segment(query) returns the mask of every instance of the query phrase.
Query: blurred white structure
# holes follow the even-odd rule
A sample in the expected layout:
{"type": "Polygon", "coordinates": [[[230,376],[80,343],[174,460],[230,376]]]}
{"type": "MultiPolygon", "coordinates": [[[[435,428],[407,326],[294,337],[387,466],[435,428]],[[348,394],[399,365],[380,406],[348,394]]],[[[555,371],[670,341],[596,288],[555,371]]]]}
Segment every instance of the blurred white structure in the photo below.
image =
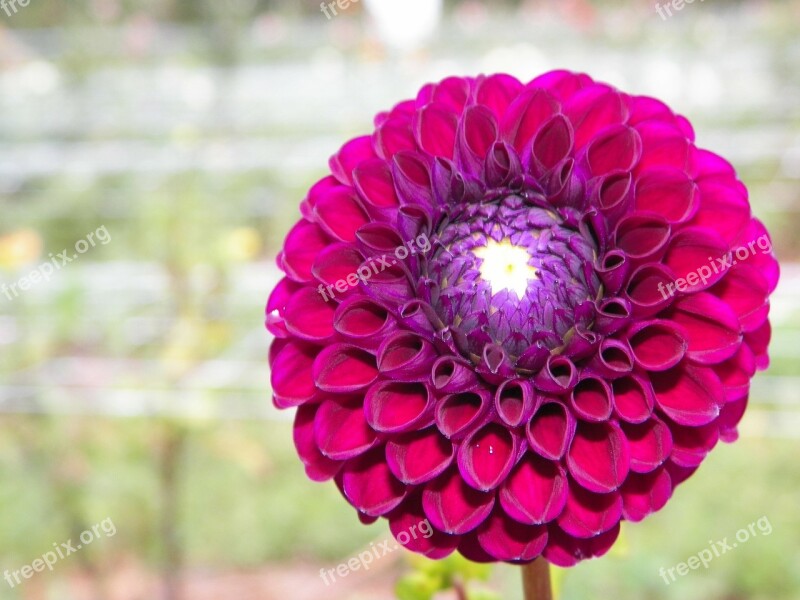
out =
{"type": "Polygon", "coordinates": [[[375,22],[380,38],[386,45],[402,51],[412,50],[422,44],[434,34],[437,29],[442,16],[443,0],[365,0],[366,9],[375,22]]]}

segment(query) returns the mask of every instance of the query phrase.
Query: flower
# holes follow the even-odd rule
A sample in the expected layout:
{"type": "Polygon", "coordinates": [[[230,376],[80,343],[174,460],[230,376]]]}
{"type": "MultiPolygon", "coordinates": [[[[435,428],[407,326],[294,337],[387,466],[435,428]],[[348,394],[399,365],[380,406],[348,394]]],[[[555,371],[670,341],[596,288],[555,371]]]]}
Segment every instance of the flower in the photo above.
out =
{"type": "Polygon", "coordinates": [[[274,403],[279,408],[297,407],[293,439],[310,479],[333,480],[364,523],[385,517],[395,538],[425,518],[433,525],[434,535],[409,539],[406,547],[436,559],[456,551],[475,561],[529,562],[540,555],[564,567],[606,552],[618,536],[620,520],[638,521],[663,507],[676,487],[694,472],[718,440],[733,441],[747,402],[750,378],[768,364],[768,298],[779,278],[766,228],[751,215],[746,189],[725,159],[695,146],[692,125],[656,99],[625,94],[586,75],[555,70],[524,85],[509,75],[446,79],[376,117],[374,134],[349,140],[330,161],[331,174],[314,185],[301,205],[302,218],[290,231],[277,261],[285,274],[267,303],[267,327],[275,337],[270,354],[274,403]]]}

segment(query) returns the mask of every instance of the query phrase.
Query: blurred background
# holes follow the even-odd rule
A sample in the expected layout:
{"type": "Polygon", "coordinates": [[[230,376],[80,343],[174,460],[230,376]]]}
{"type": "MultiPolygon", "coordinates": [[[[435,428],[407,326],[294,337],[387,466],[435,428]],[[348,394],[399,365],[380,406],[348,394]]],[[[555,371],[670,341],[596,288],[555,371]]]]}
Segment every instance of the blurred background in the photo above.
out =
{"type": "Polygon", "coordinates": [[[422,599],[453,574],[469,581],[470,598],[520,598],[518,568],[473,569],[454,560],[435,567],[397,551],[327,587],[319,575],[390,535],[383,522],[364,528],[332,485],[308,482],[291,443],[291,415],[271,408],[263,307],[278,274],[273,260],[309,186],[326,172],[327,159],[348,137],[369,131],[373,114],[413,95],[423,83],[452,74],[509,72],[525,80],[553,67],[582,70],[632,93],[658,96],[693,121],[700,145],[728,157],[750,189],[753,211],[769,226],[784,271],[773,305],[772,368],[757,377],[739,443],[718,448],[661,512],[623,530],[622,539],[607,558],[555,573],[560,599],[800,599],[800,361],[800,0],[697,1],[665,17],[652,1],[512,1],[362,0],[334,13],[312,0],[27,0],[0,2],[0,285],[0,391],[0,573],[19,569],[107,518],[117,529],[14,587],[0,579],[0,598],[33,600],[388,599],[422,599]],[[773,528],[667,586],[659,573],[764,516],[773,528]],[[57,265],[45,280],[43,263],[57,265]]]}

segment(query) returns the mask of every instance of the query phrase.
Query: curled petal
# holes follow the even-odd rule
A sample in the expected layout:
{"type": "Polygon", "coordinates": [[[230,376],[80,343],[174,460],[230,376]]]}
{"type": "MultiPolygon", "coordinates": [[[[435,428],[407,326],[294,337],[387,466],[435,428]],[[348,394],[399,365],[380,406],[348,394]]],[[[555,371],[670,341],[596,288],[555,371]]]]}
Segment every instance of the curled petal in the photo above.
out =
{"type": "Polygon", "coordinates": [[[548,359],[545,367],[536,378],[536,385],[538,389],[548,393],[562,393],[570,391],[575,385],[578,379],[577,370],[573,362],[569,359],[563,356],[552,356],[548,359]]]}
{"type": "Polygon", "coordinates": [[[566,567],[573,566],[582,560],[602,556],[609,550],[619,536],[620,526],[618,524],[607,531],[588,539],[579,539],[568,534],[555,525],[548,527],[549,533],[548,544],[542,555],[551,563],[560,567],[566,567]]]}
{"type": "Polygon", "coordinates": [[[599,494],[588,491],[576,485],[570,485],[568,491],[567,500],[563,511],[557,519],[558,526],[565,532],[579,539],[592,538],[617,526],[622,516],[622,508],[623,504],[621,495],[616,492],[603,494],[599,494]]]}
{"type": "Polygon", "coordinates": [[[289,341],[278,353],[272,363],[271,380],[275,404],[280,408],[285,408],[302,404],[311,400],[318,393],[312,374],[312,365],[319,352],[319,348],[308,344],[289,341]]]}
{"type": "Polygon", "coordinates": [[[610,293],[615,293],[624,285],[630,271],[632,262],[622,250],[611,250],[605,254],[597,265],[596,270],[601,280],[610,293]]]}
{"type": "Polygon", "coordinates": [[[364,409],[366,420],[374,430],[385,433],[402,432],[411,430],[431,421],[430,414],[434,400],[430,391],[427,387],[419,383],[407,383],[395,381],[381,381],[371,386],[366,394],[364,402],[364,409]]]}
{"type": "Polygon", "coordinates": [[[436,356],[436,352],[432,344],[417,334],[405,331],[398,331],[385,339],[380,346],[377,359],[378,369],[387,377],[404,381],[422,381],[428,378],[430,366],[436,356]]]}
{"type": "Polygon", "coordinates": [[[492,514],[483,523],[476,532],[477,538],[484,550],[497,560],[525,562],[533,560],[540,555],[547,542],[548,532],[546,527],[539,525],[524,525],[511,519],[500,509],[496,507],[492,514]]]}
{"type": "Polygon", "coordinates": [[[617,490],[629,472],[630,458],[628,443],[620,427],[613,422],[593,423],[579,422],[567,456],[566,464],[569,472],[578,484],[588,490],[599,493],[606,493],[617,490]]]}
{"type": "Polygon", "coordinates": [[[375,357],[371,354],[354,346],[343,344],[336,344],[325,348],[316,358],[312,368],[314,380],[320,389],[327,392],[342,393],[351,393],[360,391],[366,388],[377,379],[378,373],[375,357]]]}
{"type": "Polygon", "coordinates": [[[314,439],[322,454],[334,460],[347,460],[362,454],[374,446],[377,442],[374,431],[369,427],[365,419],[363,410],[360,405],[344,405],[332,400],[325,400],[320,406],[315,416],[314,429],[314,439]]]}
{"type": "Polygon", "coordinates": [[[410,485],[417,485],[428,481],[439,475],[450,465],[455,454],[453,445],[434,428],[430,428],[423,430],[409,433],[394,438],[386,445],[386,457],[388,466],[397,478],[404,483],[410,485]]]}
{"type": "Polygon", "coordinates": [[[673,488],[671,479],[666,469],[660,469],[647,474],[632,474],[628,477],[620,490],[623,502],[623,515],[626,520],[634,522],[640,521],[648,515],[657,511],[664,507],[672,494],[673,488]]]}
{"type": "Polygon", "coordinates": [[[623,298],[617,297],[603,299],[598,305],[594,329],[599,334],[607,336],[616,332],[623,328],[630,321],[631,313],[631,306],[629,301],[623,298]]]}
{"type": "Polygon", "coordinates": [[[299,407],[295,415],[293,434],[293,440],[299,456],[305,467],[306,474],[314,481],[324,481],[332,478],[339,472],[343,463],[339,461],[332,460],[322,454],[314,439],[314,424],[317,411],[319,405],[313,404],[308,404],[299,407]]]}
{"type": "Polygon", "coordinates": [[[429,104],[418,111],[415,116],[415,136],[420,147],[432,156],[442,156],[449,159],[453,157],[458,119],[449,107],[434,102],[429,104]]]}
{"type": "Polygon", "coordinates": [[[641,266],[632,273],[625,289],[625,295],[630,302],[633,315],[639,319],[651,317],[663,310],[673,301],[676,290],[675,285],[675,279],[668,268],[661,264],[649,263],[641,266]]]}
{"type": "Polygon", "coordinates": [[[645,171],[636,183],[635,209],[657,213],[671,223],[683,223],[690,219],[697,211],[700,204],[699,199],[698,187],[695,183],[684,171],[673,168],[658,168],[645,171]]]}
{"type": "Polygon", "coordinates": [[[355,168],[353,172],[354,185],[367,206],[379,209],[389,209],[399,206],[399,200],[396,193],[390,165],[384,160],[377,159],[363,162],[355,168]]]}
{"type": "Polygon", "coordinates": [[[718,281],[725,271],[714,272],[702,279],[699,274],[699,269],[710,265],[713,258],[725,256],[728,252],[728,247],[724,241],[714,230],[706,228],[687,228],[680,231],[673,236],[668,250],[664,259],[665,264],[670,268],[676,277],[678,291],[694,292],[706,289],[718,281]]]}
{"type": "Polygon", "coordinates": [[[349,343],[365,349],[377,351],[381,339],[387,335],[396,327],[396,323],[386,309],[366,298],[357,296],[353,296],[342,302],[336,310],[333,325],[336,332],[345,337],[349,343]]]}
{"type": "Polygon", "coordinates": [[[483,492],[467,485],[459,475],[457,470],[452,470],[426,485],[422,497],[422,503],[425,514],[435,528],[449,534],[464,534],[478,527],[488,516],[491,512],[495,502],[495,494],[483,492]]]}
{"type": "Polygon", "coordinates": [[[522,94],[510,105],[501,122],[501,129],[502,137],[514,146],[517,151],[521,152],[541,126],[558,111],[558,103],[548,92],[542,89],[530,89],[522,94]]]}
{"type": "Polygon", "coordinates": [[[662,421],[653,417],[640,424],[622,423],[622,429],[628,442],[630,453],[630,469],[636,473],[646,473],[652,471],[664,463],[669,457],[673,447],[672,438],[669,427],[662,421]]]}
{"type": "Polygon", "coordinates": [[[330,244],[329,239],[319,226],[302,219],[289,233],[286,238],[281,258],[282,267],[290,278],[298,282],[308,282],[312,280],[312,267],[318,254],[330,244]]]}
{"type": "Polygon", "coordinates": [[[441,399],[437,407],[435,417],[437,427],[447,437],[452,439],[461,437],[480,423],[491,405],[491,394],[482,388],[473,391],[450,394],[441,399]]]}
{"type": "Polygon", "coordinates": [[[550,461],[532,453],[526,453],[500,488],[498,498],[503,509],[508,515],[517,521],[531,525],[545,523],[553,520],[562,512],[567,496],[567,477],[559,463],[550,461]]]}
{"type": "Polygon", "coordinates": [[[406,487],[394,477],[387,465],[382,447],[378,447],[348,462],[344,468],[342,476],[342,488],[346,497],[355,508],[369,516],[379,516],[385,514],[398,506],[405,496],[406,492],[406,487]]]}
{"type": "Polygon", "coordinates": [[[526,427],[526,433],[529,444],[533,451],[545,458],[552,460],[558,460],[564,455],[575,434],[576,422],[570,411],[559,401],[552,400],[543,402],[526,427]]]}
{"type": "Polygon", "coordinates": [[[690,468],[698,466],[719,440],[719,426],[715,423],[710,423],[705,425],[696,427],[686,427],[674,424],[671,428],[671,433],[673,440],[673,448],[670,458],[677,465],[690,468]]]}
{"type": "Polygon", "coordinates": [[[463,478],[471,486],[484,492],[496,488],[506,477],[512,468],[518,455],[519,441],[506,427],[494,423],[486,426],[467,437],[460,445],[457,456],[459,470],[463,478]]]}
{"type": "Polygon", "coordinates": [[[504,381],[496,391],[494,400],[496,412],[504,422],[511,427],[516,427],[529,420],[538,405],[538,399],[535,394],[535,390],[529,381],[522,379],[504,381]]]}
{"type": "Polygon", "coordinates": [[[583,147],[604,128],[612,124],[623,124],[628,114],[628,110],[619,93],[609,86],[598,84],[585,87],[573,95],[565,105],[564,111],[575,129],[575,143],[577,148],[583,147]]]}
{"type": "Polygon", "coordinates": [[[339,152],[330,159],[329,165],[334,176],[341,182],[348,185],[352,185],[353,181],[352,176],[353,171],[356,166],[365,161],[375,158],[376,155],[373,149],[371,136],[363,136],[351,140],[344,145],[339,152]]]}
{"type": "Polygon", "coordinates": [[[655,402],[655,394],[649,380],[639,376],[633,375],[617,378],[612,383],[614,411],[617,417],[623,421],[631,423],[641,423],[651,416],[655,402]]]}
{"type": "Polygon", "coordinates": [[[586,149],[586,161],[588,169],[593,176],[601,176],[617,171],[630,171],[637,163],[642,153],[642,141],[636,130],[624,125],[609,126],[601,133],[594,137],[586,149]]]}
{"type": "Polygon", "coordinates": [[[289,300],[286,306],[285,319],[287,331],[301,339],[317,342],[323,342],[330,339],[334,333],[333,321],[336,307],[335,303],[327,302],[323,297],[323,292],[317,289],[306,287],[296,292],[289,300]]]}
{"type": "Polygon", "coordinates": [[[314,214],[320,227],[334,239],[345,242],[353,242],[356,238],[356,231],[368,222],[369,218],[355,192],[352,188],[339,187],[331,190],[317,202],[314,208],[314,214]]]}
{"type": "Polygon", "coordinates": [[[435,388],[444,393],[456,393],[462,391],[468,391],[477,386],[478,380],[473,369],[464,360],[449,356],[443,356],[436,360],[432,366],[431,373],[432,382],[435,388]]]}
{"type": "Polygon", "coordinates": [[[414,494],[413,497],[407,497],[401,505],[388,516],[390,529],[396,540],[409,550],[420,553],[429,558],[436,560],[444,558],[452,553],[457,547],[460,537],[444,533],[432,527],[424,513],[419,494],[414,494]]]}
{"type": "Polygon", "coordinates": [[[737,315],[726,303],[709,293],[700,293],[683,298],[674,305],[671,319],[680,326],[685,333],[687,344],[687,356],[695,362],[706,364],[715,364],[730,358],[738,349],[743,338],[737,315]]]}
{"type": "Polygon", "coordinates": [[[628,332],[628,339],[636,364],[643,369],[650,371],[665,371],[675,366],[681,361],[687,350],[686,332],[669,320],[652,320],[637,324],[631,327],[628,332]]]}
{"type": "Polygon", "coordinates": [[[634,213],[620,220],[614,234],[616,248],[623,251],[633,262],[637,264],[650,260],[658,260],[665,250],[670,239],[671,229],[669,223],[661,216],[656,214],[634,213]]]}
{"type": "Polygon", "coordinates": [[[603,379],[589,375],[582,378],[570,394],[570,405],[578,417],[590,421],[606,421],[612,413],[612,393],[610,385],[603,379]]]}
{"type": "Polygon", "coordinates": [[[632,353],[628,344],[616,339],[606,338],[601,343],[596,357],[591,360],[590,366],[593,371],[607,378],[612,379],[626,375],[632,371],[634,362],[632,353]]]}
{"type": "Polygon", "coordinates": [[[689,364],[682,364],[670,370],[650,374],[658,406],[673,420],[677,423],[689,426],[699,426],[709,423],[717,417],[724,400],[722,384],[713,370],[689,364]]]}

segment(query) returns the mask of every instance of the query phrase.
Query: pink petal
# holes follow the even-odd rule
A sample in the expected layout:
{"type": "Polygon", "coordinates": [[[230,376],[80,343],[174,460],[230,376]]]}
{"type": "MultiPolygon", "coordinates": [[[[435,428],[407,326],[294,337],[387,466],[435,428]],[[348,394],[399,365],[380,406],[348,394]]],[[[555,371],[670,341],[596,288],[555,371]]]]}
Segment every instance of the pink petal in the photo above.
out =
{"type": "Polygon", "coordinates": [[[391,168],[385,160],[376,159],[359,164],[354,170],[353,177],[355,186],[361,197],[368,205],[384,209],[399,206],[399,200],[396,194],[391,168]]]}
{"type": "Polygon", "coordinates": [[[657,263],[648,263],[637,268],[631,275],[625,290],[626,295],[630,302],[633,315],[640,319],[654,316],[669,305],[674,300],[675,288],[674,283],[675,279],[668,267],[657,263]]]}
{"type": "Polygon", "coordinates": [[[363,255],[351,244],[338,243],[330,245],[318,252],[311,271],[316,278],[324,283],[323,290],[328,296],[338,300],[360,283],[356,275],[358,267],[363,263],[363,255]]]}
{"type": "Polygon", "coordinates": [[[531,383],[526,380],[509,380],[501,384],[497,390],[494,401],[496,410],[501,419],[508,425],[512,427],[519,426],[530,418],[538,404],[534,389],[531,383]]]}
{"type": "Polygon", "coordinates": [[[568,491],[567,500],[563,511],[557,519],[558,526],[566,533],[581,539],[591,538],[615,527],[619,522],[622,516],[622,499],[619,493],[595,494],[576,485],[570,485],[568,491]]]}
{"type": "Polygon", "coordinates": [[[638,133],[633,129],[624,125],[616,125],[607,128],[601,133],[592,139],[586,150],[586,159],[589,170],[593,176],[605,175],[614,171],[627,171],[632,169],[637,163],[642,152],[642,141],[638,133]]]}
{"type": "Polygon", "coordinates": [[[388,337],[382,342],[378,352],[378,367],[382,374],[392,378],[404,381],[423,381],[429,378],[431,365],[437,356],[437,352],[431,343],[419,335],[408,331],[398,331],[388,337]]]}
{"type": "Polygon", "coordinates": [[[569,156],[573,146],[573,132],[569,121],[562,115],[555,115],[541,127],[534,137],[532,148],[534,157],[543,171],[550,170],[563,160],[569,156]]]}
{"type": "Polygon", "coordinates": [[[662,255],[670,238],[671,230],[669,223],[660,215],[652,214],[634,213],[625,217],[619,222],[615,231],[615,243],[617,248],[625,252],[634,262],[639,263],[648,260],[655,260],[662,255]]]}
{"type": "Polygon", "coordinates": [[[320,406],[315,418],[314,429],[314,439],[322,454],[332,459],[339,460],[347,460],[361,455],[377,443],[377,439],[364,418],[363,409],[360,405],[344,405],[332,400],[325,400],[320,406]]]}
{"type": "Polygon", "coordinates": [[[353,169],[362,162],[376,157],[375,153],[373,149],[371,136],[363,136],[349,141],[343,146],[339,152],[330,159],[329,163],[331,171],[338,180],[345,184],[352,185],[353,181],[352,176],[353,169]]]}
{"type": "Polygon", "coordinates": [[[279,408],[285,408],[302,404],[309,401],[316,395],[317,391],[312,374],[312,365],[320,351],[318,347],[299,342],[289,341],[276,356],[271,366],[271,383],[274,395],[275,403],[279,408]]]}
{"type": "Polygon", "coordinates": [[[436,410],[435,420],[438,428],[447,438],[457,438],[462,436],[467,432],[473,429],[476,424],[481,422],[491,403],[491,396],[488,391],[480,389],[474,391],[452,394],[441,399],[436,410]]]}
{"type": "Polygon", "coordinates": [[[451,463],[455,453],[453,445],[434,428],[429,428],[424,430],[410,433],[393,438],[386,446],[386,456],[388,466],[398,479],[404,483],[411,485],[417,485],[430,480],[442,473],[451,463]]]}
{"type": "Polygon", "coordinates": [[[673,487],[671,479],[667,470],[662,468],[644,475],[632,474],[627,478],[620,491],[623,502],[623,515],[626,520],[634,522],[640,521],[650,514],[656,512],[665,506],[672,494],[673,487]]]}
{"type": "Polygon", "coordinates": [[[671,370],[649,374],[653,385],[658,406],[676,423],[692,426],[698,426],[711,422],[718,416],[720,408],[724,402],[723,388],[717,375],[711,369],[689,364],[683,364],[671,370]]]}
{"type": "Polygon", "coordinates": [[[415,136],[420,147],[432,156],[442,156],[449,159],[453,157],[458,119],[451,109],[444,105],[432,103],[424,107],[416,114],[415,123],[415,136]]]}
{"type": "Polygon", "coordinates": [[[703,364],[714,364],[722,362],[735,354],[743,339],[737,315],[726,303],[709,293],[699,293],[680,299],[673,307],[671,319],[683,328],[688,343],[687,355],[692,361],[703,364]]]}
{"type": "Polygon", "coordinates": [[[655,395],[650,381],[639,376],[633,375],[615,379],[612,383],[614,411],[621,420],[632,423],[641,423],[651,416],[655,402],[655,395]]]}
{"type": "Polygon", "coordinates": [[[687,167],[690,145],[685,135],[679,128],[674,125],[651,120],[637,124],[635,128],[641,138],[641,144],[642,148],[641,159],[637,167],[637,174],[655,167],[671,167],[682,170],[687,167]]]}
{"type": "Polygon", "coordinates": [[[748,397],[746,394],[744,397],[728,402],[724,405],[716,422],[719,426],[720,438],[723,441],[729,443],[736,441],[738,437],[737,427],[747,407],[748,401],[748,397]]]}
{"type": "Polygon", "coordinates": [[[558,111],[558,103],[550,94],[542,89],[528,89],[515,99],[509,107],[502,120],[501,129],[503,139],[511,143],[518,152],[522,151],[542,125],[558,111]]]}
{"type": "Polygon", "coordinates": [[[456,156],[460,165],[465,169],[471,172],[478,172],[479,166],[482,165],[489,150],[499,138],[499,127],[495,118],[491,111],[487,107],[473,105],[467,108],[463,116],[459,127],[456,156]]]}
{"type": "Polygon", "coordinates": [[[329,340],[334,334],[333,322],[336,303],[326,302],[317,289],[307,287],[301,289],[290,298],[286,306],[285,317],[287,330],[296,336],[302,339],[319,342],[329,340]]]}
{"type": "Polygon", "coordinates": [[[567,480],[565,472],[558,463],[552,462],[532,453],[527,453],[517,465],[499,490],[498,498],[505,512],[516,521],[528,524],[542,524],[554,519],[562,512],[567,496],[567,480]]]}
{"type": "Polygon", "coordinates": [[[396,540],[407,549],[435,560],[444,558],[452,553],[458,545],[460,537],[446,534],[431,526],[423,510],[419,494],[414,494],[406,499],[397,509],[388,516],[391,531],[396,540]]]}
{"type": "Polygon", "coordinates": [[[746,332],[750,332],[761,326],[766,320],[768,308],[768,298],[769,290],[767,282],[763,275],[750,264],[739,263],[726,271],[724,277],[710,291],[730,307],[737,316],[742,330],[746,332]]]}
{"type": "Polygon", "coordinates": [[[687,350],[686,334],[677,326],[673,322],[665,320],[652,320],[636,324],[628,332],[630,345],[637,365],[648,371],[665,371],[677,365],[682,359],[687,350]]]}
{"type": "Polygon", "coordinates": [[[530,561],[539,556],[547,543],[548,533],[546,527],[539,525],[523,525],[509,518],[499,508],[495,508],[491,516],[485,520],[476,533],[477,538],[484,550],[497,560],[506,561],[530,561]]]}
{"type": "Polygon", "coordinates": [[[412,131],[412,121],[410,116],[405,115],[392,117],[378,125],[373,136],[373,143],[377,153],[382,159],[390,160],[397,154],[404,151],[417,151],[418,147],[412,131]]]}
{"type": "Polygon", "coordinates": [[[630,458],[628,444],[619,426],[612,422],[594,424],[579,422],[567,456],[566,464],[569,472],[578,484],[593,492],[606,493],[616,490],[628,474],[630,458]]]}
{"type": "Polygon", "coordinates": [[[342,488],[347,499],[356,508],[369,516],[379,516],[385,514],[398,506],[405,496],[407,488],[393,476],[386,463],[382,446],[377,448],[347,463],[344,468],[342,478],[342,488]]]}
{"type": "Polygon", "coordinates": [[[628,446],[630,450],[630,470],[637,473],[646,473],[652,471],[664,463],[672,451],[672,438],[669,427],[662,421],[653,417],[640,424],[634,424],[622,423],[622,429],[628,442],[628,446]]]}
{"type": "Polygon", "coordinates": [[[626,119],[628,111],[620,96],[619,92],[608,86],[601,84],[596,84],[584,88],[571,97],[564,107],[564,112],[571,122],[575,131],[575,148],[582,148],[604,128],[610,125],[622,124],[626,119]]]}
{"type": "Polygon", "coordinates": [[[725,272],[711,273],[704,281],[699,278],[698,269],[712,264],[712,260],[725,255],[728,251],[728,247],[722,238],[714,231],[710,229],[689,227],[680,231],[673,236],[670,246],[664,259],[665,264],[672,270],[679,284],[688,277],[697,278],[694,283],[684,281],[679,291],[694,292],[706,289],[720,279],[725,272]]]}
{"type": "Polygon", "coordinates": [[[396,323],[386,309],[363,297],[353,296],[340,304],[336,310],[333,325],[336,331],[354,345],[371,350],[377,350],[381,340],[385,336],[396,327],[396,323]]]}
{"type": "Polygon", "coordinates": [[[589,539],[578,539],[564,532],[558,527],[551,525],[548,529],[549,533],[548,544],[543,553],[544,557],[551,563],[560,567],[566,567],[573,566],[582,560],[601,556],[609,550],[619,536],[620,526],[618,524],[609,530],[589,539]]]}
{"type": "Polygon", "coordinates": [[[504,426],[492,423],[477,431],[464,440],[458,450],[457,457],[459,470],[466,483],[475,488],[483,491],[487,491],[495,488],[503,481],[513,467],[518,454],[519,440],[504,426]]]}
{"type": "Polygon", "coordinates": [[[353,189],[341,187],[330,190],[327,194],[318,201],[314,209],[314,213],[319,224],[331,237],[344,242],[355,242],[357,229],[368,222],[369,218],[353,189]]]}
{"type": "Polygon", "coordinates": [[[616,339],[606,338],[601,343],[596,357],[591,360],[590,365],[593,371],[601,375],[611,378],[621,377],[631,372],[633,368],[633,355],[628,344],[616,339]]]}
{"type": "Polygon", "coordinates": [[[351,393],[365,389],[377,379],[378,372],[374,356],[365,351],[346,344],[337,344],[327,347],[318,355],[313,364],[313,376],[318,387],[324,391],[338,393],[351,393]]]}
{"type": "Polygon", "coordinates": [[[319,226],[302,219],[291,230],[287,236],[284,245],[282,260],[283,266],[287,274],[294,280],[300,282],[308,282],[312,280],[312,266],[318,254],[330,243],[329,239],[319,226]]]}
{"type": "Polygon", "coordinates": [[[582,378],[570,394],[570,404],[578,417],[590,421],[606,421],[612,413],[612,393],[609,384],[603,379],[589,375],[582,378]]]}
{"type": "Polygon", "coordinates": [[[423,492],[422,506],[426,515],[435,528],[450,534],[464,534],[478,527],[491,513],[495,499],[494,494],[479,491],[467,485],[460,476],[457,470],[453,469],[450,473],[439,477],[427,484],[423,492]]]}
{"type": "Polygon", "coordinates": [[[745,190],[725,184],[713,181],[701,181],[699,184],[700,194],[702,201],[696,214],[689,224],[695,226],[713,229],[731,246],[735,244],[750,221],[750,208],[745,190]]]}
{"type": "Polygon", "coordinates": [[[676,464],[685,467],[697,467],[717,443],[719,439],[719,427],[717,423],[710,423],[704,426],[694,427],[685,427],[674,424],[671,428],[673,443],[673,448],[670,459],[676,464]]]}
{"type": "Polygon", "coordinates": [[[692,217],[698,209],[700,196],[697,185],[689,178],[683,170],[671,168],[658,168],[645,171],[636,183],[636,209],[658,213],[671,223],[683,223],[692,217]]]}
{"type": "Polygon", "coordinates": [[[477,378],[473,368],[462,359],[456,359],[455,357],[443,356],[436,360],[431,369],[431,377],[435,388],[444,393],[452,393],[464,390],[469,390],[477,386],[477,378]]]}
{"type": "Polygon", "coordinates": [[[487,106],[494,114],[498,118],[504,115],[509,105],[519,94],[523,86],[518,80],[508,75],[502,74],[495,74],[479,80],[476,89],[476,99],[479,104],[487,106]]]}
{"type": "Polygon", "coordinates": [[[526,427],[527,438],[530,446],[537,454],[551,460],[558,460],[564,455],[574,435],[576,426],[575,419],[572,415],[560,401],[552,400],[545,400],[526,427]]]}
{"type": "Polygon", "coordinates": [[[329,459],[321,453],[314,439],[314,424],[318,406],[314,404],[308,404],[299,407],[295,416],[293,432],[293,440],[299,456],[305,467],[305,471],[309,478],[315,481],[325,481],[335,476],[339,471],[343,463],[329,459]]]}
{"type": "Polygon", "coordinates": [[[406,383],[394,381],[380,381],[371,386],[366,395],[364,403],[364,409],[366,418],[371,427],[377,431],[385,433],[407,431],[415,427],[422,421],[426,419],[430,421],[429,413],[434,401],[429,389],[425,385],[418,383],[406,383]]]}

